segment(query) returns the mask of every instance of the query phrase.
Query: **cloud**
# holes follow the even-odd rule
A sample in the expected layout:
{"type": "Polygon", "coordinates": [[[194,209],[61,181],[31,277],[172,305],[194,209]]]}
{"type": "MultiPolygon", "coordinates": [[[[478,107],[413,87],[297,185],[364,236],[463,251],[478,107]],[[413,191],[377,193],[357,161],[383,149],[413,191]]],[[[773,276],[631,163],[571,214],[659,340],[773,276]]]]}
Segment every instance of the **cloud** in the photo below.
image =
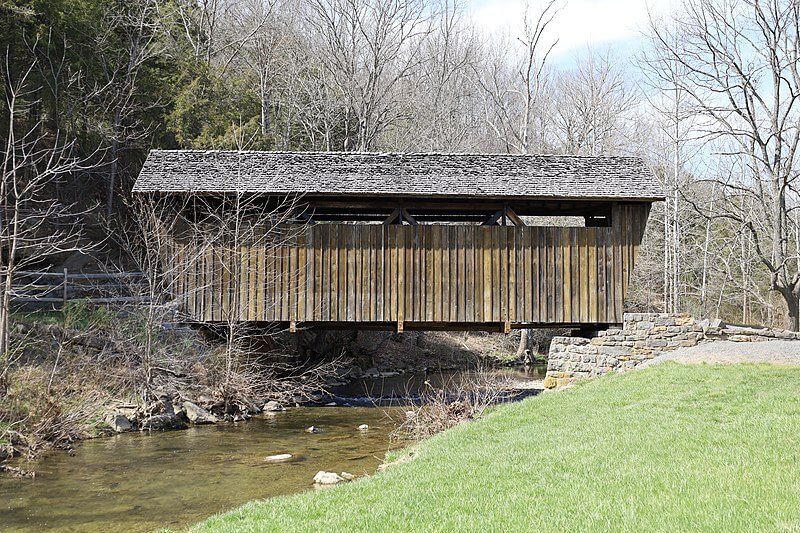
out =
{"type": "MultiPolygon", "coordinates": [[[[675,11],[675,0],[559,0],[560,9],[549,28],[548,39],[553,40],[558,39],[558,43],[554,51],[556,55],[564,56],[588,46],[606,46],[638,40],[648,24],[648,10],[658,17],[675,11]]],[[[468,7],[476,24],[488,33],[509,30],[513,36],[521,32],[525,0],[472,0],[468,7]]],[[[531,13],[537,13],[546,3],[542,0],[530,0],[531,13]]]]}

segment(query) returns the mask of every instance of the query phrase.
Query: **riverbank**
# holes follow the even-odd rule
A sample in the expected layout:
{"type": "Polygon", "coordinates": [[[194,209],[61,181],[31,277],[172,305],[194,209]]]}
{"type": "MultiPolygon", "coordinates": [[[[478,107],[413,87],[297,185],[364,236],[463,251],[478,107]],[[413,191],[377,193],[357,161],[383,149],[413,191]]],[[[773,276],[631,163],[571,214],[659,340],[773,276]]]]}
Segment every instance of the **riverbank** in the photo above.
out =
{"type": "MultiPolygon", "coordinates": [[[[228,352],[222,339],[185,327],[163,327],[161,321],[148,322],[139,309],[113,310],[75,303],[58,312],[17,313],[13,317],[12,352],[0,359],[0,476],[5,468],[13,475],[32,474],[22,463],[7,469],[4,460],[19,455],[32,458],[51,448],[71,449],[78,441],[127,431],[181,429],[196,423],[240,422],[264,411],[279,411],[286,406],[338,404],[352,405],[326,393],[359,380],[377,380],[375,388],[383,388],[387,379],[405,380],[407,375],[448,370],[503,367],[514,362],[515,341],[507,335],[474,334],[363,332],[336,332],[304,330],[292,335],[286,332],[247,332],[254,341],[244,349],[228,352]]],[[[406,402],[406,398],[393,398],[388,403],[395,405],[406,402]]],[[[371,405],[374,399],[367,397],[359,405],[371,405]]]]}
{"type": "MultiPolygon", "coordinates": [[[[260,413],[246,422],[194,425],[183,431],[155,432],[130,432],[84,442],[68,453],[57,451],[44,454],[31,462],[18,459],[10,463],[36,472],[36,478],[17,479],[0,475],[0,511],[3,532],[38,530],[59,531],[151,531],[165,527],[181,529],[217,513],[257,499],[307,491],[312,479],[319,470],[346,472],[358,477],[373,475],[390,450],[404,446],[415,428],[408,426],[408,412],[422,412],[423,406],[412,405],[414,398],[429,398],[431,388],[492,383],[520,386],[512,394],[535,393],[544,376],[542,368],[488,370],[479,376],[474,372],[435,372],[362,380],[334,390],[338,405],[289,407],[283,411],[260,413]],[[266,458],[283,454],[292,455],[279,462],[266,458]]],[[[471,414],[461,409],[460,416],[471,414]]],[[[477,411],[483,407],[471,404],[477,411]]]]}
{"type": "Polygon", "coordinates": [[[762,365],[663,365],[622,375],[611,375],[564,390],[500,407],[480,421],[465,424],[417,445],[413,459],[373,477],[323,491],[255,502],[197,525],[197,530],[224,531],[349,530],[561,530],[791,530],[800,527],[800,390],[800,368],[762,365]]]}

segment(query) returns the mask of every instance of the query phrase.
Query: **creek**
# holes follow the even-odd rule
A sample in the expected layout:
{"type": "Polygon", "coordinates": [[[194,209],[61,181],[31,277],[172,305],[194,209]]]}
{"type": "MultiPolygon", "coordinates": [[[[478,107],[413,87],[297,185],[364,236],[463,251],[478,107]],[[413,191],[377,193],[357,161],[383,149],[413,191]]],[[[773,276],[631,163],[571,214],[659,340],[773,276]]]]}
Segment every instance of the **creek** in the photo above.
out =
{"type": "MultiPolygon", "coordinates": [[[[416,397],[419,387],[457,381],[464,373],[434,373],[361,380],[332,391],[334,400],[347,406],[294,407],[282,412],[262,414],[246,422],[191,427],[187,430],[159,433],[128,433],[86,441],[77,446],[72,455],[62,452],[48,453],[33,463],[17,462],[19,466],[37,471],[35,479],[14,479],[0,476],[0,531],[151,531],[162,527],[181,528],[249,501],[313,489],[312,477],[320,470],[372,476],[390,448],[403,445],[389,441],[403,408],[394,406],[416,397]],[[264,457],[288,452],[295,457],[287,463],[267,463],[264,457]],[[310,425],[319,428],[319,433],[305,432],[310,425]],[[369,424],[369,431],[358,430],[360,424],[369,424]]],[[[528,371],[502,370],[515,378],[529,381],[542,379],[542,368],[536,367],[528,371]]]]}

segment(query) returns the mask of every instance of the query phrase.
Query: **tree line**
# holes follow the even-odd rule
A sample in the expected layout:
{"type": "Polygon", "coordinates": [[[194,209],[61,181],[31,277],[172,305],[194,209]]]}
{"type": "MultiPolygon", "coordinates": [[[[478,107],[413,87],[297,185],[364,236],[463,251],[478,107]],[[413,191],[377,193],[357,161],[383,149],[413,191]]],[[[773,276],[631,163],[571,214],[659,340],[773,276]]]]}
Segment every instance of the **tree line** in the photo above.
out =
{"type": "Polygon", "coordinates": [[[0,133],[5,141],[0,199],[4,229],[0,230],[0,277],[10,269],[12,246],[54,246],[32,230],[27,239],[11,239],[15,209],[44,210],[50,214],[122,217],[124,200],[149,148],[540,153],[591,155],[639,155],[646,159],[664,185],[667,200],[655,206],[628,305],[631,309],[682,311],[734,321],[800,327],[800,229],[797,196],[800,87],[800,6],[796,0],[685,0],[673,17],[650,20],[644,48],[632,59],[610,49],[585,49],[569,62],[555,56],[559,2],[531,2],[516,15],[517,29],[489,33],[474,22],[465,6],[453,0],[0,0],[3,108],[0,112],[0,133]]]}

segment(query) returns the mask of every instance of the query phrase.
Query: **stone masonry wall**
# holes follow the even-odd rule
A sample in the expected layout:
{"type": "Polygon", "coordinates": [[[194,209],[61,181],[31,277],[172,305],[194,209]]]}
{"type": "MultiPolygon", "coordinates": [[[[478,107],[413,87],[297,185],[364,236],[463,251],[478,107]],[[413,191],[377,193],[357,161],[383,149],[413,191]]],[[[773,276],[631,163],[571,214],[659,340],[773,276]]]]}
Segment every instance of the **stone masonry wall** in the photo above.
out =
{"type": "Polygon", "coordinates": [[[689,347],[715,340],[727,340],[739,342],[754,342],[773,339],[800,340],[800,333],[776,329],[727,326],[719,320],[698,320],[686,314],[625,313],[623,327],[598,332],[593,338],[573,337],[554,337],[551,343],[548,359],[548,367],[544,384],[546,388],[562,387],[577,380],[599,376],[611,372],[624,372],[631,369],[661,353],[684,347],[689,347]]]}

